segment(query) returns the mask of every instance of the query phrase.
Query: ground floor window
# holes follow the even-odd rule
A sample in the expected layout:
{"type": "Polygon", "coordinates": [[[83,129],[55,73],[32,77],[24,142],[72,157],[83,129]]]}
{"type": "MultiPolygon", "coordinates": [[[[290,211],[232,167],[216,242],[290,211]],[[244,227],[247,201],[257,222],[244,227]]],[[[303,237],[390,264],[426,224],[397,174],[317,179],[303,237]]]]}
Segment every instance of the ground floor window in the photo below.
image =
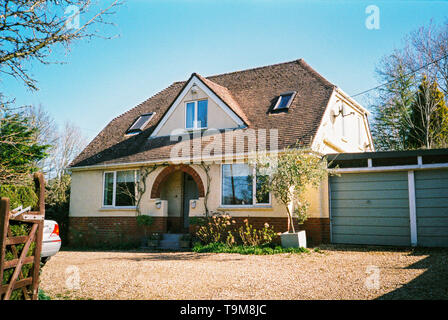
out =
{"type": "Polygon", "coordinates": [[[257,174],[257,170],[247,164],[222,164],[222,205],[230,206],[234,205],[236,206],[268,204],[270,203],[270,194],[263,191],[262,186],[263,184],[268,182],[268,176],[259,174],[257,174]]]}
{"type": "Polygon", "coordinates": [[[136,192],[138,177],[138,172],[135,170],[128,170],[124,171],[113,171],[104,173],[104,185],[103,206],[120,207],[132,207],[136,205],[136,192]]]}

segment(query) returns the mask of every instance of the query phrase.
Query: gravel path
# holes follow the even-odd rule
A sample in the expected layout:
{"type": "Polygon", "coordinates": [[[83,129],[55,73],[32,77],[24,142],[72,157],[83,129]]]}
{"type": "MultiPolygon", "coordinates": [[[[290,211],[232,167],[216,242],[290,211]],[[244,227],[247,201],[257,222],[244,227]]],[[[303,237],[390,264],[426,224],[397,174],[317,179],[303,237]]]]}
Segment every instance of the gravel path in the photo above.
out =
{"type": "Polygon", "coordinates": [[[377,299],[448,299],[448,250],[427,250],[423,251],[350,248],[328,246],[320,251],[307,254],[287,254],[262,256],[231,254],[200,254],[189,252],[147,253],[143,252],[85,252],[63,251],[51,259],[44,268],[41,279],[41,288],[53,298],[60,299],[377,299]]]}

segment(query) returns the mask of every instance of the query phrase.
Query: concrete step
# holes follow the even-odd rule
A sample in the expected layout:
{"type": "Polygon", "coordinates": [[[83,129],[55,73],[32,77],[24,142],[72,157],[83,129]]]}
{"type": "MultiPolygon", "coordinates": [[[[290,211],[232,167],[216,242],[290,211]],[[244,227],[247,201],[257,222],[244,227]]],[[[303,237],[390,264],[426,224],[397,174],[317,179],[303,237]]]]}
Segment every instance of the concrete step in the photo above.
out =
{"type": "Polygon", "coordinates": [[[179,241],[175,241],[167,240],[164,239],[159,242],[159,248],[164,249],[180,249],[180,246],[179,241]]]}
{"type": "Polygon", "coordinates": [[[162,238],[163,240],[172,241],[180,241],[181,237],[185,234],[164,233],[166,234],[163,234],[163,238],[162,238]]]}

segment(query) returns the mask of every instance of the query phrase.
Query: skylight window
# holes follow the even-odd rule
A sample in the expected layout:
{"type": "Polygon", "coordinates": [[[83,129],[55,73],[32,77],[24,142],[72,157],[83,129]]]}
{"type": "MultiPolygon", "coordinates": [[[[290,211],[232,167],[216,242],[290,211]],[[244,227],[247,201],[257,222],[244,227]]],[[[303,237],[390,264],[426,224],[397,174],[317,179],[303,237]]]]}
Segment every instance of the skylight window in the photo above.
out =
{"type": "Polygon", "coordinates": [[[126,132],[126,134],[137,134],[141,132],[142,132],[145,127],[149,122],[153,116],[155,114],[153,113],[148,113],[146,114],[142,114],[133,124],[126,132]]]}
{"type": "Polygon", "coordinates": [[[287,110],[290,106],[296,94],[296,92],[287,92],[280,95],[273,109],[271,110],[287,110]]]}

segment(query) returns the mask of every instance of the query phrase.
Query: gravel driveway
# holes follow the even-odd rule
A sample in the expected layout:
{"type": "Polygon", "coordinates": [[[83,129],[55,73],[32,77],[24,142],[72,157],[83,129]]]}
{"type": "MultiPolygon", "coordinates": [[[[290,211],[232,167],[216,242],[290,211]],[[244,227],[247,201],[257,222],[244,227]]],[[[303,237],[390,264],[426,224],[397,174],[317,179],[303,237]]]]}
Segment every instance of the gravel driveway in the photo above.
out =
{"type": "Polygon", "coordinates": [[[306,254],[284,254],[264,256],[181,252],[152,253],[144,252],[107,252],[63,251],[51,259],[44,268],[41,279],[41,288],[53,298],[58,299],[378,299],[448,299],[448,250],[413,250],[407,249],[398,250],[379,248],[359,248],[328,246],[319,251],[306,254]]]}

